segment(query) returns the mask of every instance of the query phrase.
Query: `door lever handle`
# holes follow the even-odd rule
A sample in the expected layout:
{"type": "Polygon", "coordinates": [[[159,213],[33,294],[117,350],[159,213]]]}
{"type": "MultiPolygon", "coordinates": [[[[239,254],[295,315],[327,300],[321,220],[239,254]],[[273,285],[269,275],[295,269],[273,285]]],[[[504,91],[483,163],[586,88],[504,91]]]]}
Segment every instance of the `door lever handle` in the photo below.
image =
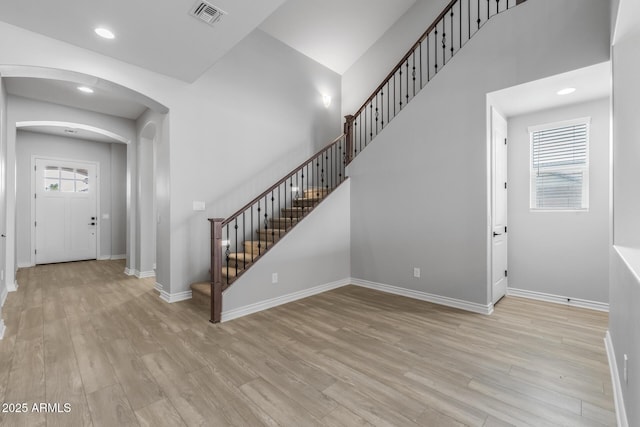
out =
{"type": "Polygon", "coordinates": [[[499,233],[493,232],[493,237],[495,237],[503,234],[501,233],[499,233]]]}

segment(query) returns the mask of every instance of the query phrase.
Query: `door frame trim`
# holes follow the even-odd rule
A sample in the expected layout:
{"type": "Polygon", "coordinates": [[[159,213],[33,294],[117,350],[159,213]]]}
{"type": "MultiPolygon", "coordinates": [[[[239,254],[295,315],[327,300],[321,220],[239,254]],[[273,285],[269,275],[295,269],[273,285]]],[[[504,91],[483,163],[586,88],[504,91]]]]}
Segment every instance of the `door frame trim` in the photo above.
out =
{"type": "MultiPolygon", "coordinates": [[[[31,183],[30,188],[30,194],[36,194],[36,160],[48,160],[60,162],[85,163],[95,166],[96,174],[96,216],[97,220],[96,229],[96,259],[100,259],[101,235],[101,220],[100,189],[101,185],[100,162],[98,161],[83,160],[37,155],[31,155],[30,178],[31,183]]],[[[36,266],[36,261],[35,251],[36,247],[36,231],[35,227],[36,215],[36,205],[35,198],[30,198],[31,202],[30,204],[31,218],[30,228],[31,232],[30,240],[31,266],[36,266]]]]}

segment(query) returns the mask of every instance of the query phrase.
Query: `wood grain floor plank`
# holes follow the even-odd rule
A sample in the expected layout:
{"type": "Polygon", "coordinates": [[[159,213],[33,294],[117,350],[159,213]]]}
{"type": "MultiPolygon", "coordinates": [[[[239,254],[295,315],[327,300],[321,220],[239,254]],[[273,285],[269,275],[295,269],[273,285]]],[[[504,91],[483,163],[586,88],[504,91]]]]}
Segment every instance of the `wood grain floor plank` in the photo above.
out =
{"type": "Polygon", "coordinates": [[[140,279],[124,275],[124,261],[93,261],[39,266],[18,271],[19,290],[9,295],[2,313],[8,328],[0,347],[0,397],[35,402],[69,401],[74,414],[40,413],[0,415],[0,425],[79,425],[296,426],[315,425],[338,426],[476,426],[495,427],[530,425],[537,427],[563,425],[586,426],[615,425],[612,387],[602,338],[607,328],[607,314],[512,297],[503,298],[490,317],[352,286],[348,286],[218,325],[208,323],[208,307],[190,302],[168,304],[158,298],[153,279],[140,279]]]}
{"type": "Polygon", "coordinates": [[[165,399],[163,399],[135,411],[136,416],[141,427],[175,427],[186,426],[181,417],[170,402],[165,399]]]}
{"type": "Polygon", "coordinates": [[[123,390],[119,384],[105,387],[87,395],[87,399],[90,410],[93,423],[95,427],[132,426],[139,426],[139,423],[129,403],[123,390]]]}

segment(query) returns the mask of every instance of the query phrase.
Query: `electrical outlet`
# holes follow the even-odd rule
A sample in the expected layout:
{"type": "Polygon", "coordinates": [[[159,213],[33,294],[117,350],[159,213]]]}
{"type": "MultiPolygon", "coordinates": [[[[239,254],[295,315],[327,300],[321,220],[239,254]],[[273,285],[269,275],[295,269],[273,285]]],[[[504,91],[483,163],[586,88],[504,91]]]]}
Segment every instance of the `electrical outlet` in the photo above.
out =
{"type": "Polygon", "coordinates": [[[623,359],[623,376],[625,384],[629,385],[628,384],[628,355],[626,354],[624,354],[623,359]]]}
{"type": "Polygon", "coordinates": [[[272,276],[272,283],[274,284],[278,283],[278,273],[273,273],[272,276]]]}
{"type": "Polygon", "coordinates": [[[420,268],[414,268],[413,270],[413,274],[414,278],[420,278],[421,274],[421,272],[420,268]]]}

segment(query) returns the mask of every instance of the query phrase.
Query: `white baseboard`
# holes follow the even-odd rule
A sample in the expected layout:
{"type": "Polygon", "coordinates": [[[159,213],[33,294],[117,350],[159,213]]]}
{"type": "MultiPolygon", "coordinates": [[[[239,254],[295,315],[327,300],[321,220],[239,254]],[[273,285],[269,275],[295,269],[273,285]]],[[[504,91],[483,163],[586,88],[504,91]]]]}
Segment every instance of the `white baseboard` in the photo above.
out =
{"type": "Polygon", "coordinates": [[[125,267],[124,272],[125,275],[131,276],[135,275],[135,270],[131,269],[127,267],[125,267]]]}
{"type": "Polygon", "coordinates": [[[5,330],[6,332],[6,327],[3,319],[0,319],[0,340],[2,340],[4,336],[5,330]]]}
{"type": "Polygon", "coordinates": [[[610,371],[613,387],[615,410],[616,408],[617,426],[620,427],[629,427],[628,420],[626,414],[626,410],[623,399],[622,386],[620,380],[616,357],[610,332],[607,330],[604,340],[609,363],[610,371]]]}
{"type": "Polygon", "coordinates": [[[0,308],[4,306],[8,293],[8,291],[6,287],[2,287],[4,288],[0,291],[0,308]]]}
{"type": "Polygon", "coordinates": [[[121,254],[119,255],[111,255],[110,258],[112,260],[121,260],[126,259],[126,254],[121,254]]]}
{"type": "Polygon", "coordinates": [[[27,262],[21,263],[20,262],[16,265],[18,265],[18,268],[30,268],[35,266],[35,264],[31,262],[27,262]]]}
{"type": "Polygon", "coordinates": [[[173,303],[191,299],[192,297],[192,290],[172,294],[161,289],[160,294],[160,298],[166,302],[173,303]]]}
{"type": "Polygon", "coordinates": [[[507,295],[537,300],[565,305],[573,307],[585,308],[599,311],[608,312],[609,310],[609,304],[605,303],[569,297],[544,293],[520,289],[508,287],[507,290],[507,295]]]}
{"type": "Polygon", "coordinates": [[[155,277],[155,271],[151,270],[153,271],[140,272],[136,270],[135,272],[135,276],[140,279],[144,278],[155,277]]]}
{"type": "Polygon", "coordinates": [[[347,278],[331,283],[316,286],[311,288],[274,298],[233,309],[221,312],[221,321],[224,322],[248,315],[301,299],[318,294],[347,285],[351,283],[351,279],[347,278]]]}
{"type": "Polygon", "coordinates": [[[17,281],[17,280],[13,283],[8,283],[6,284],[8,293],[9,292],[14,292],[18,290],[19,285],[17,281]]]}
{"type": "Polygon", "coordinates": [[[157,282],[156,282],[154,287],[156,291],[161,292],[163,291],[163,285],[157,282]]]}
{"type": "Polygon", "coordinates": [[[100,256],[96,259],[99,261],[111,260],[110,259],[112,258],[108,255],[104,256],[100,256]]]}
{"type": "Polygon", "coordinates": [[[412,290],[395,286],[368,281],[360,279],[352,278],[351,283],[355,285],[388,293],[442,305],[476,313],[488,315],[492,313],[494,309],[493,304],[484,305],[477,303],[441,296],[420,291],[412,290]]]}

